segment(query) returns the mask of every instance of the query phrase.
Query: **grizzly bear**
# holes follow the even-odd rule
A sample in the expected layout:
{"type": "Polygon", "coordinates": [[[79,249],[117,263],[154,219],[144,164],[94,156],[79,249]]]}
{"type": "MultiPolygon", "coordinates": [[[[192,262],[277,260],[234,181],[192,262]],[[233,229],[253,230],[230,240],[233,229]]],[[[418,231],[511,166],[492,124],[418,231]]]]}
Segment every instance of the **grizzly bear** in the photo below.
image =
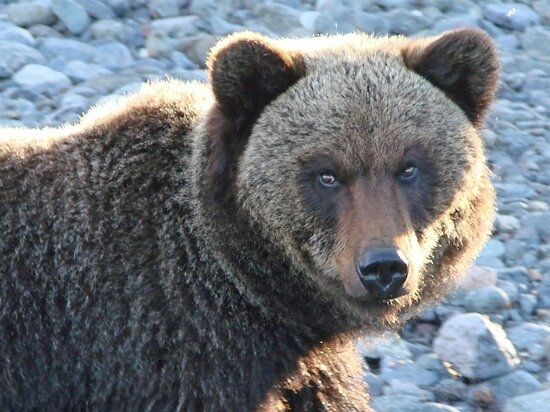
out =
{"type": "Polygon", "coordinates": [[[367,411],[368,398],[354,341],[359,334],[394,327],[448,291],[488,237],[494,208],[494,194],[479,132],[496,87],[498,64],[493,42],[480,30],[464,29],[425,39],[377,38],[361,34],[276,41],[252,33],[236,34],[220,42],[209,55],[209,83],[183,83],[172,80],[149,84],[137,94],[92,110],[75,125],[37,130],[1,129],[0,151],[0,410],[198,411],[367,411]]]}

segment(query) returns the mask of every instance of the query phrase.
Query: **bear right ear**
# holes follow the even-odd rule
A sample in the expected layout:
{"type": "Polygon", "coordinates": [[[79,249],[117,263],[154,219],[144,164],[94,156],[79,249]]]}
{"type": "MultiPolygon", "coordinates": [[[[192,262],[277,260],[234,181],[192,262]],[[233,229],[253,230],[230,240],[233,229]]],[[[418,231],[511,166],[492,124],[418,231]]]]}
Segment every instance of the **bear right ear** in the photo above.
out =
{"type": "Polygon", "coordinates": [[[497,88],[499,63],[495,45],[492,39],[482,30],[473,29],[460,29],[448,32],[434,39],[411,41],[402,51],[403,58],[406,65],[440,89],[463,110],[474,126],[480,127],[497,88]]]}
{"type": "Polygon", "coordinates": [[[208,60],[209,76],[214,95],[224,115],[234,120],[242,120],[259,112],[263,107],[297,81],[305,73],[302,57],[296,53],[290,53],[276,46],[272,41],[265,37],[257,34],[244,32],[233,35],[218,43],[213,49],[208,60]]]}

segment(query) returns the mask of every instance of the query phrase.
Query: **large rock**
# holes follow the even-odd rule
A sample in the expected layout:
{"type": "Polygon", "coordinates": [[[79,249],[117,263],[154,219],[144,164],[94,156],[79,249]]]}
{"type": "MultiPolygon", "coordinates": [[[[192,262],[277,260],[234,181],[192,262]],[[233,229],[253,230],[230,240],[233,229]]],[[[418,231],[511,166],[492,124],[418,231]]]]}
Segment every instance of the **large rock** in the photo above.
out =
{"type": "Polygon", "coordinates": [[[37,63],[45,63],[45,58],[38,51],[26,45],[18,43],[14,43],[0,40],[0,79],[10,77],[18,70],[26,64],[37,63]]]}
{"type": "Polygon", "coordinates": [[[481,380],[499,376],[511,372],[515,366],[519,363],[514,346],[507,338],[503,329],[498,325],[491,322],[484,316],[477,314],[470,313],[457,315],[447,320],[443,325],[434,341],[434,351],[444,361],[449,362],[464,376],[473,380],[481,380]]]}
{"type": "Polygon", "coordinates": [[[504,412],[539,412],[548,411],[550,404],[550,389],[545,389],[547,390],[537,392],[530,394],[517,397],[505,403],[504,412]]]}
{"type": "Polygon", "coordinates": [[[90,18],[86,10],[83,6],[72,0],[52,0],[52,11],[63,23],[72,34],[80,34],[86,30],[90,23],[90,18]]]}
{"type": "Polygon", "coordinates": [[[34,91],[47,94],[51,96],[61,93],[71,87],[71,80],[64,74],[54,70],[46,66],[35,64],[29,64],[24,67],[14,75],[15,82],[34,91]]]}
{"type": "Polygon", "coordinates": [[[56,18],[52,11],[48,5],[37,1],[13,3],[6,6],[4,10],[9,21],[14,23],[19,26],[27,27],[39,24],[50,25],[54,23],[56,18]]]}
{"type": "Polygon", "coordinates": [[[489,4],[483,8],[483,16],[495,24],[506,28],[523,31],[530,25],[536,24],[540,21],[540,17],[538,15],[532,8],[525,4],[519,3],[511,3],[501,4],[498,3],[494,4],[489,4]]]}

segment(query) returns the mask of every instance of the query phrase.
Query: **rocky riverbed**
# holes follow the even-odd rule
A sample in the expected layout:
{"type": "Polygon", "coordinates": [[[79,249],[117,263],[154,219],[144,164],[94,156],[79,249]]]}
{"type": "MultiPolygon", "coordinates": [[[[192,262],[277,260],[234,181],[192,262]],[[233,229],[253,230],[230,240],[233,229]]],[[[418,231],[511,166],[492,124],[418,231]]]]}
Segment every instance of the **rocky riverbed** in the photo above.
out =
{"type": "Polygon", "coordinates": [[[38,0],[20,1],[0,0],[0,125],[23,127],[53,125],[77,121],[81,113],[90,107],[138,89],[143,82],[168,76],[187,80],[205,79],[204,60],[212,44],[220,37],[235,31],[254,30],[273,36],[294,36],[361,31],[382,34],[428,35],[461,26],[477,26],[489,32],[498,44],[503,68],[502,83],[485,134],[488,154],[498,192],[498,214],[494,228],[494,235],[459,290],[441,304],[424,312],[420,318],[410,322],[399,335],[376,345],[359,344],[365,359],[365,378],[369,384],[376,412],[497,411],[543,412],[550,409],[550,0],[483,1],[459,0],[276,0],[38,0]]]}

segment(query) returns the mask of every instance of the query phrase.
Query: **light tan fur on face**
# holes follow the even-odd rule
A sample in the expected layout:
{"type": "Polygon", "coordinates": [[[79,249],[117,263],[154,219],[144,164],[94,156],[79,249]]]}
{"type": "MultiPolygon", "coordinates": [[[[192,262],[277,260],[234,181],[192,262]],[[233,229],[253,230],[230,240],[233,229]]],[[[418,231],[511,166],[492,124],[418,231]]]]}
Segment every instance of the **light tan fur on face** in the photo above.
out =
{"type": "Polygon", "coordinates": [[[336,272],[340,274],[347,293],[352,296],[358,298],[366,296],[368,292],[361,283],[356,268],[356,262],[366,251],[372,248],[395,248],[403,252],[408,263],[408,277],[404,286],[406,290],[411,291],[415,289],[418,283],[418,277],[416,260],[419,246],[403,198],[395,184],[387,179],[378,179],[372,182],[366,182],[361,179],[350,188],[348,200],[337,224],[338,229],[334,258],[336,272]]]}

